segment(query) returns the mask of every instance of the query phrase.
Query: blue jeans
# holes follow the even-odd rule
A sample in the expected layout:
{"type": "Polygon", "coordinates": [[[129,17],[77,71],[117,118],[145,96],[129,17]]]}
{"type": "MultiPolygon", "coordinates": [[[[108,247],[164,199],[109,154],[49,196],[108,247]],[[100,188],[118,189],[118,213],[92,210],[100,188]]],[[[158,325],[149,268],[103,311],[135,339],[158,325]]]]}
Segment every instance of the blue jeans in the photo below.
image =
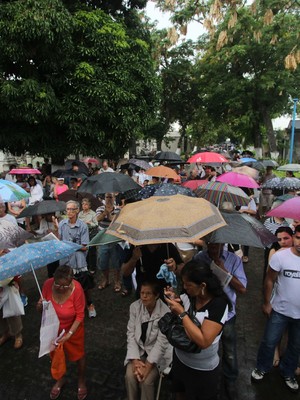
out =
{"type": "Polygon", "coordinates": [[[226,380],[231,383],[235,382],[238,376],[237,350],[236,339],[236,332],[235,328],[236,316],[234,316],[228,321],[224,325],[222,334],[221,338],[222,346],[222,366],[223,374],[226,380]]]}
{"type": "Polygon", "coordinates": [[[98,257],[99,255],[98,262],[99,268],[103,271],[108,270],[111,265],[112,270],[113,269],[117,269],[117,270],[121,268],[120,260],[118,251],[117,250],[117,245],[119,248],[119,245],[115,243],[110,243],[112,244],[108,244],[99,246],[98,257]]]}
{"type": "Polygon", "coordinates": [[[286,328],[288,332],[288,341],[286,351],[281,359],[279,367],[281,375],[287,377],[294,377],[294,372],[297,367],[300,350],[300,319],[295,319],[283,315],[273,310],[267,322],[263,338],[258,351],[257,360],[257,369],[264,372],[268,372],[272,368],[273,362],[274,350],[286,328]]]}

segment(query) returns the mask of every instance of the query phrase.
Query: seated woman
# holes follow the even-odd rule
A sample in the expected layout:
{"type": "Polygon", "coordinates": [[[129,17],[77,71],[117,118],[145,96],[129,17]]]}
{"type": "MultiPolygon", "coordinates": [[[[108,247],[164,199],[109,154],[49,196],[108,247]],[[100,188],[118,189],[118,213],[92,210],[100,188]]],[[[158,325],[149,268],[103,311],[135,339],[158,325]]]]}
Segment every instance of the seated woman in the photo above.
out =
{"type": "Polygon", "coordinates": [[[17,220],[18,225],[22,227],[23,228],[25,228],[25,218],[18,218],[18,216],[26,207],[26,203],[24,199],[22,199],[17,201],[11,202],[8,203],[8,210],[9,214],[13,215],[17,220]]]}
{"type": "Polygon", "coordinates": [[[58,196],[69,189],[69,188],[64,182],[64,178],[57,178],[53,191],[53,198],[58,201],[58,196]]]}
{"type": "MultiPolygon", "coordinates": [[[[85,296],[80,283],[73,279],[73,271],[69,266],[65,265],[57,268],[54,274],[54,278],[47,279],[42,290],[43,299],[41,298],[37,304],[37,309],[42,311],[42,300],[51,301],[60,322],[58,335],[65,329],[65,333],[62,338],[58,340],[58,344],[62,342],[66,356],[69,361],[77,362],[78,368],[78,389],[77,396],[78,400],[84,400],[87,396],[87,390],[85,380],[85,371],[86,367],[84,347],[84,324],[85,296]]],[[[50,393],[50,399],[56,399],[60,396],[61,390],[65,382],[64,376],[54,384],[50,393]]]]}
{"type": "Polygon", "coordinates": [[[181,274],[184,287],[186,294],[181,295],[180,298],[171,299],[174,294],[167,290],[166,293],[170,298],[165,298],[172,312],[179,316],[183,323],[184,328],[188,337],[201,348],[201,352],[195,353],[186,352],[175,347],[173,363],[171,373],[176,400],[214,400],[218,398],[218,385],[220,374],[218,348],[223,326],[227,319],[229,301],[224,293],[219,280],[212,272],[209,265],[193,261],[189,261],[183,268],[181,274]],[[191,306],[193,310],[194,316],[199,322],[199,326],[189,317],[191,306]]]}
{"type": "Polygon", "coordinates": [[[159,319],[169,311],[168,307],[159,299],[160,291],[160,287],[158,282],[142,282],[140,295],[140,299],[131,304],[130,309],[130,315],[127,330],[127,352],[125,360],[126,372],[125,378],[128,400],[154,400],[155,392],[155,384],[159,376],[158,368],[162,371],[170,365],[172,357],[172,348],[165,337],[160,331],[158,325],[159,319]]]}

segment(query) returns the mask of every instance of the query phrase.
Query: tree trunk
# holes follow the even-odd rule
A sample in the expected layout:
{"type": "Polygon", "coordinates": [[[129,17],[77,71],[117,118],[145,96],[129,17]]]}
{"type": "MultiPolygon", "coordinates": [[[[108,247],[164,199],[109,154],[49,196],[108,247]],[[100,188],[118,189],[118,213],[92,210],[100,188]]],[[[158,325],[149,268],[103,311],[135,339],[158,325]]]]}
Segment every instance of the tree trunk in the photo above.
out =
{"type": "Polygon", "coordinates": [[[271,153],[277,153],[278,149],[277,148],[276,138],[275,138],[273,126],[269,111],[268,110],[266,107],[263,107],[262,110],[262,115],[264,123],[267,133],[268,141],[270,152],[271,153]]]}
{"type": "Polygon", "coordinates": [[[162,145],[162,140],[161,139],[157,140],[159,139],[156,140],[157,144],[157,152],[161,151],[162,145]]]}

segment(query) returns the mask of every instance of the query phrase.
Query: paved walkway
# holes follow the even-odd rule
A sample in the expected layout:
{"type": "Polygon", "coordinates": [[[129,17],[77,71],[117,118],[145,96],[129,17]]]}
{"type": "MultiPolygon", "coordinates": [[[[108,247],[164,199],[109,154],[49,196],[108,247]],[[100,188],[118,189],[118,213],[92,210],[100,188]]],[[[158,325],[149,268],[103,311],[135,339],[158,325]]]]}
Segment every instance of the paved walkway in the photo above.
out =
{"type": "MultiPolygon", "coordinates": [[[[114,293],[112,285],[103,291],[95,290],[95,302],[98,314],[95,320],[86,319],[87,382],[89,391],[88,400],[124,400],[126,396],[124,384],[124,373],[123,362],[126,350],[126,329],[129,305],[134,298],[122,298],[120,294],[114,293]]],[[[240,377],[238,383],[239,400],[283,400],[295,399],[295,394],[290,393],[286,388],[276,369],[259,384],[251,384],[250,379],[250,373],[255,364],[256,354],[264,326],[265,319],[261,312],[261,292],[263,251],[250,248],[250,262],[244,266],[248,279],[248,293],[238,299],[238,317],[237,322],[240,377]]],[[[26,308],[26,315],[23,319],[24,327],[24,347],[16,352],[12,347],[13,342],[9,342],[0,348],[0,400],[43,400],[48,399],[51,386],[53,382],[50,375],[50,365],[48,356],[38,359],[40,314],[35,311],[35,303],[38,299],[38,293],[31,275],[26,274],[24,281],[29,297],[29,304],[26,308]]],[[[67,383],[60,397],[63,400],[75,400],[77,387],[75,364],[70,364],[68,368],[67,383]]],[[[164,379],[161,396],[161,400],[170,400],[169,383],[164,379]]],[[[41,284],[46,277],[45,271],[39,270],[38,277],[41,284]]]]}

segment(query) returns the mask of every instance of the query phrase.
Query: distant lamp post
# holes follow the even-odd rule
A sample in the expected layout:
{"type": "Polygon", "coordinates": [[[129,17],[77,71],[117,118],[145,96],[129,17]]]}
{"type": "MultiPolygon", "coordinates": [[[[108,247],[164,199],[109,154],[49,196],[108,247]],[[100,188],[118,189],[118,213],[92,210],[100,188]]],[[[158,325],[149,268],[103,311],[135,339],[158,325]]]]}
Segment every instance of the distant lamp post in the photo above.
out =
{"type": "Polygon", "coordinates": [[[291,132],[290,149],[290,154],[289,163],[292,163],[293,161],[293,152],[294,144],[295,126],[296,114],[298,98],[294,98],[296,99],[293,99],[294,105],[293,110],[293,114],[291,132]]]}

